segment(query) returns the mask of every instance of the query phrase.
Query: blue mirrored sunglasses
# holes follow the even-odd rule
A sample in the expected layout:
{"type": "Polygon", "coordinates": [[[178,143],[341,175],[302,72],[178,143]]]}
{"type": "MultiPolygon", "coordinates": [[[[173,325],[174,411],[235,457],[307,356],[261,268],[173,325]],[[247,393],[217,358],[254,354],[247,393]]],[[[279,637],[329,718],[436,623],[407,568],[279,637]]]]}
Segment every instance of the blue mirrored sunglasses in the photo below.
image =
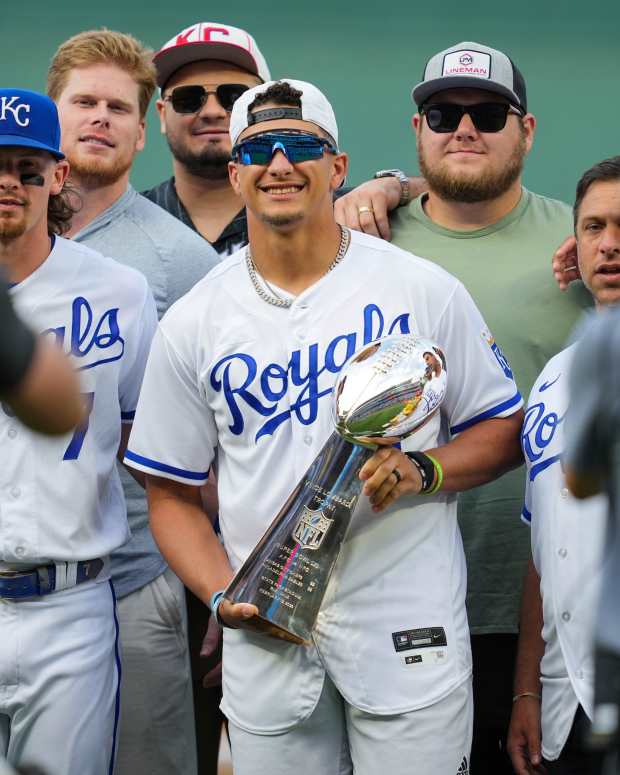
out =
{"type": "Polygon", "coordinates": [[[268,165],[276,151],[282,151],[291,164],[308,161],[320,159],[325,151],[334,154],[338,152],[336,147],[326,139],[309,134],[265,133],[242,141],[234,146],[231,153],[233,161],[246,165],[268,165]]]}

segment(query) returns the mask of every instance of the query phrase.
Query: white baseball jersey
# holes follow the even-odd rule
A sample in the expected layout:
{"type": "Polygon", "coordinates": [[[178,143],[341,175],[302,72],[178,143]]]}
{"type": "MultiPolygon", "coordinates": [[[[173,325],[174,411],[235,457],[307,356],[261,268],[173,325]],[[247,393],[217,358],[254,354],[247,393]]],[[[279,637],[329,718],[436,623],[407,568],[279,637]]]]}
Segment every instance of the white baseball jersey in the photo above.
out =
{"type": "Polygon", "coordinates": [[[564,419],[568,405],[568,379],[575,348],[571,346],[550,360],[533,386],[523,427],[522,440],[527,472],[525,502],[522,518],[530,524],[533,560],[541,580],[540,586],[543,606],[545,652],[541,661],[542,697],[542,746],[544,756],[551,761],[558,758],[568,737],[578,702],[591,719],[593,707],[593,635],[601,575],[602,549],[608,504],[604,495],[578,502],[567,489],[561,463],[564,446],[564,419]]]}
{"type": "MultiPolygon", "coordinates": [[[[258,296],[249,278],[242,250],[225,260],[167,313],[155,337],[126,460],[147,473],[197,485],[205,483],[210,463],[217,457],[220,521],[224,543],[234,570],[241,565],[333,430],[330,407],[333,384],[345,361],[364,344],[391,333],[417,333],[434,339],[445,349],[449,385],[442,411],[406,447],[428,449],[484,418],[509,416],[521,406],[521,398],[509,372],[479,313],[463,286],[439,267],[366,235],[354,232],[344,261],[297,297],[289,309],[274,307],[258,296]]],[[[373,514],[367,499],[361,498],[316,623],[314,647],[299,647],[242,630],[225,630],[224,711],[239,727],[260,733],[275,733],[291,727],[311,713],[320,695],[326,669],[347,701],[364,711],[392,715],[432,704],[468,678],[471,668],[465,601],[466,572],[453,495],[441,493],[435,496],[402,498],[382,515],[373,514]],[[435,648],[415,648],[432,628],[438,628],[435,648]]]]}
{"type": "Polygon", "coordinates": [[[1,518],[0,523],[0,562],[10,566],[36,565],[53,561],[71,561],[104,557],[127,540],[128,532],[124,500],[114,460],[121,436],[121,421],[132,422],[151,339],[157,320],[153,298],[142,275],[90,249],[57,237],[51,253],[39,268],[10,291],[17,310],[34,330],[46,333],[68,353],[80,375],[81,387],[90,410],[86,425],[62,437],[46,437],[32,432],[5,411],[0,412],[0,434],[4,441],[0,477],[1,518]]]}

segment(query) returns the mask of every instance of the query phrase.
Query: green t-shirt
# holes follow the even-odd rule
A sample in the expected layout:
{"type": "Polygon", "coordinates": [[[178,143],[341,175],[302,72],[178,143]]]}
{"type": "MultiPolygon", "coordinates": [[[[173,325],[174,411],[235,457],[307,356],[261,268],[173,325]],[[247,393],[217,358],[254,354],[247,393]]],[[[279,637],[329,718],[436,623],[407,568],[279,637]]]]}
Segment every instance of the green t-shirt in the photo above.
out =
{"type": "MultiPolygon", "coordinates": [[[[536,378],[549,359],[563,348],[571,330],[583,310],[592,304],[590,295],[581,283],[572,283],[564,294],[558,288],[551,273],[551,256],[560,243],[573,231],[571,209],[563,203],[524,190],[519,203],[510,213],[492,226],[471,231],[455,231],[435,225],[423,211],[424,194],[407,207],[395,210],[391,223],[395,245],[438,264],[462,281],[477,304],[491,332],[508,359],[520,391],[526,401],[536,378]]],[[[459,518],[468,566],[468,616],[473,634],[516,632],[522,580],[529,552],[529,533],[520,522],[524,488],[524,469],[520,468],[489,484],[459,495],[459,518]]]]}

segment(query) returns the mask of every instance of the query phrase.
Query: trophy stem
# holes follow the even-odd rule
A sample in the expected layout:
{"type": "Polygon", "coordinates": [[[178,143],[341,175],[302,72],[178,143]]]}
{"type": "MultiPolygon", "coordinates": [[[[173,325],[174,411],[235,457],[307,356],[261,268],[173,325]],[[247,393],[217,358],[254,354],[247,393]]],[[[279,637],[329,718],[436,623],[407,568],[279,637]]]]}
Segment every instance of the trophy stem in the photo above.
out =
{"type": "Polygon", "coordinates": [[[224,597],[232,602],[250,602],[258,606],[259,614],[243,623],[245,627],[296,643],[308,643],[322,601],[363,484],[358,476],[360,469],[374,452],[373,448],[352,443],[334,431],[246,561],[228,586],[224,597]]]}

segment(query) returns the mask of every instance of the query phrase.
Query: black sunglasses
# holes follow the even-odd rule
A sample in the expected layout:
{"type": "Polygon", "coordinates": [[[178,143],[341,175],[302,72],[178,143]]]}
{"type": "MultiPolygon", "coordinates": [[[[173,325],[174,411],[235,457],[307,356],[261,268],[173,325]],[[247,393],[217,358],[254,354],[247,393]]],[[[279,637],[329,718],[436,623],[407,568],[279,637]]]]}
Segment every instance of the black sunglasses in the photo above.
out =
{"type": "Polygon", "coordinates": [[[189,85],[176,87],[163,99],[170,102],[174,111],[180,114],[190,114],[197,113],[205,104],[210,94],[215,94],[220,104],[227,112],[231,111],[236,100],[246,91],[250,88],[247,84],[225,83],[208,90],[204,85],[189,85]]]}
{"type": "Polygon", "coordinates": [[[420,113],[426,116],[427,124],[432,131],[439,133],[450,133],[456,130],[465,114],[469,115],[476,129],[481,132],[490,133],[498,132],[505,128],[508,113],[524,116],[523,112],[510,104],[504,103],[487,102],[470,105],[463,105],[447,103],[428,104],[420,108],[420,113]]]}

